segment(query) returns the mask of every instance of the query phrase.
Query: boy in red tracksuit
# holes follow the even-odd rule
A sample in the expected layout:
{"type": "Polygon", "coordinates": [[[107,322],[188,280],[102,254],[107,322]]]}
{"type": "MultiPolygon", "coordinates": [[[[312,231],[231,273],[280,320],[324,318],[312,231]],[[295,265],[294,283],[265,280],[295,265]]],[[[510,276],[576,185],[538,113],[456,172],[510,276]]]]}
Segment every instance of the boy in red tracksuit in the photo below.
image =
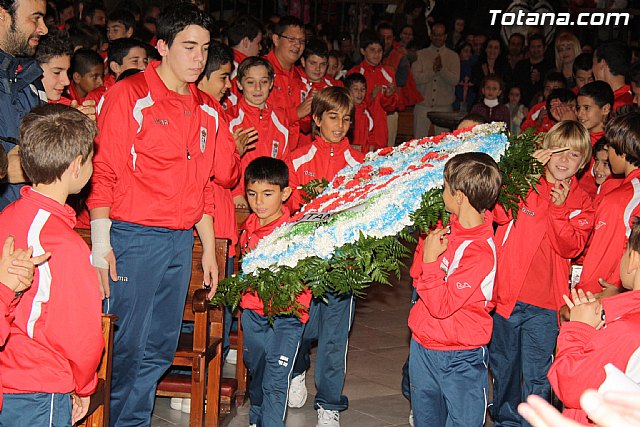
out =
{"type": "Polygon", "coordinates": [[[145,44],[138,40],[133,38],[123,38],[112,41],[109,46],[108,53],[108,72],[104,79],[103,84],[90,92],[88,94],[85,99],[94,101],[97,107],[105,92],[113,86],[124,71],[131,69],[145,70],[148,63],[148,56],[145,44]]]}
{"type": "MultiPolygon", "coordinates": [[[[584,125],[589,132],[592,145],[593,147],[604,135],[604,127],[614,102],[614,96],[610,86],[606,82],[600,81],[595,81],[586,84],[580,88],[577,97],[577,120],[584,125]]],[[[598,191],[598,186],[595,181],[595,177],[593,171],[594,162],[592,161],[589,168],[585,172],[579,179],[580,184],[586,192],[594,197],[598,191]]]]}
{"type": "Polygon", "coordinates": [[[230,76],[231,82],[231,86],[227,100],[227,106],[235,106],[242,95],[237,85],[237,71],[239,66],[246,58],[259,55],[264,34],[264,31],[260,22],[251,16],[245,15],[241,15],[231,22],[226,30],[226,34],[228,46],[232,48],[234,57],[232,70],[230,76]]]}
{"type": "Polygon", "coordinates": [[[398,95],[396,92],[394,71],[389,67],[382,65],[383,51],[383,44],[379,39],[375,38],[364,37],[360,43],[361,46],[360,51],[364,59],[361,64],[352,68],[347,74],[358,73],[362,74],[367,81],[367,91],[366,102],[371,112],[374,116],[373,119],[377,126],[376,133],[376,139],[380,141],[385,141],[385,147],[388,142],[389,137],[388,132],[387,117],[387,113],[394,113],[398,108],[398,95]],[[373,104],[378,98],[382,109],[374,108],[373,104]]]}
{"type": "Polygon", "coordinates": [[[293,193],[291,197],[293,209],[297,211],[304,204],[302,192],[296,188],[313,180],[319,180],[326,179],[330,182],[338,172],[347,165],[353,166],[364,161],[364,155],[350,146],[349,140],[346,136],[352,121],[353,101],[346,89],[334,86],[326,88],[316,94],[314,98],[322,92],[322,98],[314,104],[312,117],[316,128],[314,141],[309,145],[299,148],[291,153],[289,164],[293,193]]]}
{"type": "Polygon", "coordinates": [[[310,114],[312,96],[301,99],[304,87],[295,64],[300,58],[305,48],[306,38],[305,40],[304,24],[297,18],[289,16],[283,18],[274,26],[272,36],[273,48],[265,57],[273,66],[275,73],[274,85],[268,99],[271,105],[278,105],[286,111],[290,125],[289,130],[289,145],[293,151],[299,144],[299,121],[310,114]]]}
{"type": "MultiPolygon", "coordinates": [[[[349,92],[355,104],[355,111],[352,129],[352,133],[351,144],[358,147],[364,153],[382,148],[386,146],[386,139],[380,140],[377,139],[376,130],[377,126],[373,118],[374,114],[371,114],[365,102],[366,90],[366,79],[359,73],[352,73],[344,79],[344,86],[349,92]]],[[[382,107],[380,106],[379,99],[372,104],[372,108],[381,111],[382,107]]],[[[379,112],[378,116],[382,115],[379,112]]]]}
{"type": "Polygon", "coordinates": [[[568,288],[570,261],[582,252],[593,227],[593,211],[591,198],[580,187],[575,176],[591,159],[591,146],[587,131],[582,125],[574,121],[562,121],[555,125],[545,137],[542,149],[535,152],[534,157],[545,166],[540,182],[519,205],[518,215],[515,220],[500,207],[495,208],[496,238],[498,245],[498,268],[496,278],[496,311],[493,317],[493,336],[489,347],[490,363],[494,378],[493,416],[497,425],[519,425],[523,422],[516,407],[532,393],[550,400],[550,386],[546,378],[555,347],[558,330],[557,310],[563,305],[562,296],[568,288]]]}
{"type": "Polygon", "coordinates": [[[631,231],[631,219],[640,214],[640,199],[637,192],[640,184],[640,113],[632,112],[615,118],[607,124],[605,136],[607,140],[610,167],[613,174],[624,174],[624,178],[620,186],[603,197],[595,212],[594,229],[589,248],[585,255],[580,282],[576,285],[577,289],[607,296],[617,293],[621,285],[619,273],[619,264],[631,231]]]}
{"type": "MultiPolygon", "coordinates": [[[[305,99],[311,97],[320,90],[326,87],[335,85],[326,76],[329,54],[326,43],[318,39],[312,39],[307,42],[305,49],[300,60],[302,65],[298,70],[299,75],[303,85],[303,89],[301,93],[301,99],[305,99]]],[[[311,126],[311,118],[309,115],[300,120],[300,131],[299,146],[308,145],[313,138],[311,126]]],[[[341,82],[338,86],[342,86],[341,82]]]]}
{"type": "MultiPolygon", "coordinates": [[[[248,291],[242,297],[240,304],[243,309],[242,319],[245,361],[251,377],[249,388],[249,394],[251,405],[249,419],[251,425],[283,427],[286,414],[288,388],[305,323],[310,319],[308,311],[312,296],[310,290],[306,288],[295,297],[297,303],[302,307],[299,316],[276,316],[271,324],[264,311],[264,303],[255,292],[248,291]]],[[[253,249],[261,239],[289,220],[289,211],[283,204],[292,192],[288,185],[289,173],[287,166],[282,160],[269,157],[258,157],[251,162],[246,169],[244,178],[248,201],[253,212],[242,225],[241,248],[245,254],[253,249]]]]}
{"type": "Polygon", "coordinates": [[[75,211],[65,203],[68,195],[78,193],[88,181],[92,172],[93,141],[97,131],[94,122],[80,112],[63,105],[49,104],[34,108],[20,123],[21,163],[32,185],[21,188],[21,198],[3,210],[0,216],[0,234],[2,240],[12,234],[20,247],[32,246],[38,256],[47,252],[57,254],[38,266],[32,287],[25,291],[13,312],[14,317],[9,339],[0,354],[0,369],[4,391],[3,409],[0,413],[0,425],[31,425],[36,426],[51,425],[52,418],[56,425],[72,425],[87,413],[90,397],[97,385],[97,371],[104,345],[101,323],[101,306],[99,284],[90,260],[90,251],[80,236],[73,231],[76,220],[75,211]]]}
{"type": "Polygon", "coordinates": [[[73,101],[77,101],[81,105],[89,93],[103,84],[104,71],[102,58],[93,50],[83,48],[76,51],[71,59],[70,73],[71,77],[71,83],[67,88],[67,97],[73,101]]]}
{"type": "Polygon", "coordinates": [[[195,83],[205,67],[210,39],[211,18],[187,2],[167,6],[158,19],[157,44],[162,61],[150,63],[146,70],[123,80],[107,91],[98,120],[99,131],[91,193],[87,201],[91,213],[92,260],[98,271],[105,296],[105,307],[119,318],[114,335],[114,352],[111,391],[110,421],[115,425],[149,425],[157,382],[171,364],[177,346],[184,307],[192,270],[192,251],[195,227],[203,247],[202,265],[205,285],[211,285],[211,295],[216,289],[218,276],[215,252],[213,177],[219,182],[233,183],[234,172],[224,154],[231,138],[221,112],[206,94],[198,90],[195,83]]]}
{"type": "MultiPolygon", "coordinates": [[[[318,341],[317,359],[315,373],[316,393],[314,406],[317,412],[319,426],[339,426],[339,412],[348,409],[348,398],[342,394],[346,372],[346,358],[348,346],[348,337],[355,309],[355,301],[352,293],[338,294],[331,290],[321,298],[313,299],[310,310],[310,319],[306,327],[294,369],[294,374],[289,391],[288,402],[289,407],[302,407],[307,400],[307,391],[305,381],[305,374],[310,365],[309,351],[313,342],[318,341]]],[[[312,115],[316,136],[311,145],[299,148],[290,156],[289,167],[291,176],[290,183],[292,187],[305,184],[312,180],[325,178],[330,182],[340,170],[348,165],[353,166],[363,162],[365,156],[351,147],[346,136],[349,129],[354,108],[353,100],[345,88],[333,86],[321,90],[315,94],[312,104],[312,115]]],[[[295,210],[299,209],[302,198],[300,193],[293,194],[295,210]]]]}
{"type": "Polygon", "coordinates": [[[409,360],[409,375],[411,386],[411,401],[415,427],[454,425],[477,427],[483,426],[486,408],[486,387],[488,378],[486,346],[490,340],[492,328],[490,310],[497,259],[493,235],[491,207],[495,204],[501,185],[501,176],[496,162],[485,153],[468,152],[451,158],[445,166],[443,198],[446,210],[452,214],[449,227],[433,229],[418,245],[415,258],[421,261],[421,266],[413,268],[414,286],[419,297],[410,311],[408,323],[412,333],[409,360]]]}
{"type": "Polygon", "coordinates": [[[563,414],[567,417],[588,425],[593,424],[580,405],[580,397],[586,389],[598,389],[606,379],[605,366],[610,363],[629,376],[633,381],[638,382],[637,366],[640,361],[640,284],[640,221],[635,217],[628,245],[620,264],[620,274],[623,287],[630,291],[609,298],[597,299],[589,293],[572,291],[572,301],[568,298],[564,299],[570,307],[570,321],[563,324],[558,338],[556,358],[550,369],[548,376],[554,391],[565,407],[563,414]]]}
{"type": "MultiPolygon", "coordinates": [[[[274,76],[274,70],[271,64],[264,58],[254,56],[246,59],[239,66],[237,72],[238,86],[241,90],[241,97],[236,106],[231,107],[226,111],[229,119],[230,131],[234,134],[240,130],[252,131],[252,145],[242,155],[240,163],[240,170],[243,175],[248,164],[255,159],[263,156],[287,160],[290,153],[290,137],[288,117],[285,111],[277,105],[273,105],[268,99],[273,86],[274,76]]],[[[235,206],[248,206],[245,196],[244,182],[240,182],[232,191],[235,206]]]]}

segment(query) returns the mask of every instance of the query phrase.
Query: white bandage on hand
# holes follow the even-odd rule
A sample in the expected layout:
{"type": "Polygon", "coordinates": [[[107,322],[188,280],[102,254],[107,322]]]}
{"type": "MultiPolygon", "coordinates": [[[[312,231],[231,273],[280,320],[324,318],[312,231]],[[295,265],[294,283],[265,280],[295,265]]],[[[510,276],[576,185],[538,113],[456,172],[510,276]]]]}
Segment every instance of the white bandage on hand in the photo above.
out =
{"type": "Polygon", "coordinates": [[[105,257],[112,249],[110,242],[110,230],[112,222],[109,218],[101,218],[97,219],[91,220],[91,234],[92,246],[91,261],[93,266],[99,268],[108,269],[109,265],[105,258],[105,257]]]}

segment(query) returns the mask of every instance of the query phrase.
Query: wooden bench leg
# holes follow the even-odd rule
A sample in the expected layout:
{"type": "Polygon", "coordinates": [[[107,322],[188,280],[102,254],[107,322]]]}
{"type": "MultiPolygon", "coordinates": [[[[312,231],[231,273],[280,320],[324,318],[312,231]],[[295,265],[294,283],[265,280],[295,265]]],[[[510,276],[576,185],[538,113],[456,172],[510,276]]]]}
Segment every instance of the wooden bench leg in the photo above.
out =
{"type": "Polygon", "coordinates": [[[206,427],[217,427],[219,422],[220,400],[220,391],[222,363],[222,341],[216,346],[217,354],[212,359],[208,367],[207,378],[207,409],[205,417],[206,427]]]}

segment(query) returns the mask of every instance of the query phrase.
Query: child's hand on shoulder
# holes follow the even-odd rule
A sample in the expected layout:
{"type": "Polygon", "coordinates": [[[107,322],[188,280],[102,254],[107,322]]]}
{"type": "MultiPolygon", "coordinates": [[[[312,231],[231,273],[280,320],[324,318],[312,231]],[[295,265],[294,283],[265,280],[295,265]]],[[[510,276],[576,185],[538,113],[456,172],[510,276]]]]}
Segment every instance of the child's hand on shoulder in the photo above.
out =
{"type": "Polygon", "coordinates": [[[395,92],[395,86],[392,82],[391,84],[383,86],[383,94],[386,96],[392,96],[395,92]]]}
{"type": "Polygon", "coordinates": [[[423,252],[423,262],[428,263],[435,262],[441,254],[445,252],[448,246],[448,241],[449,227],[446,228],[436,229],[430,232],[426,237],[424,241],[423,252]]]}
{"type": "Polygon", "coordinates": [[[599,330],[604,324],[602,303],[590,292],[584,293],[581,289],[577,291],[573,288],[571,291],[571,298],[565,295],[563,297],[570,311],[570,321],[578,321],[589,325],[599,330]]]}
{"type": "Polygon", "coordinates": [[[550,193],[552,202],[553,203],[558,206],[560,206],[564,204],[568,196],[570,187],[569,180],[556,181],[550,193]]]}

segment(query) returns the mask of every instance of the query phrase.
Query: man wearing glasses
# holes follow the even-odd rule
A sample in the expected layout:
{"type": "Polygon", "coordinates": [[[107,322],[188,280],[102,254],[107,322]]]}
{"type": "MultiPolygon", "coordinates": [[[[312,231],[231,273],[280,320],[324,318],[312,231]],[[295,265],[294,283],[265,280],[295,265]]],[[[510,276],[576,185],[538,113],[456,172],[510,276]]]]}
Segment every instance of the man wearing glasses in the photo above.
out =
{"type": "Polygon", "coordinates": [[[274,67],[275,75],[273,88],[267,101],[272,105],[277,105],[285,108],[289,117],[289,152],[293,151],[298,146],[299,132],[299,120],[310,114],[313,91],[303,99],[301,95],[304,91],[305,87],[296,69],[295,64],[301,56],[305,48],[306,41],[303,23],[297,18],[288,16],[281,19],[279,23],[275,25],[272,36],[273,48],[265,57],[274,67]]]}

